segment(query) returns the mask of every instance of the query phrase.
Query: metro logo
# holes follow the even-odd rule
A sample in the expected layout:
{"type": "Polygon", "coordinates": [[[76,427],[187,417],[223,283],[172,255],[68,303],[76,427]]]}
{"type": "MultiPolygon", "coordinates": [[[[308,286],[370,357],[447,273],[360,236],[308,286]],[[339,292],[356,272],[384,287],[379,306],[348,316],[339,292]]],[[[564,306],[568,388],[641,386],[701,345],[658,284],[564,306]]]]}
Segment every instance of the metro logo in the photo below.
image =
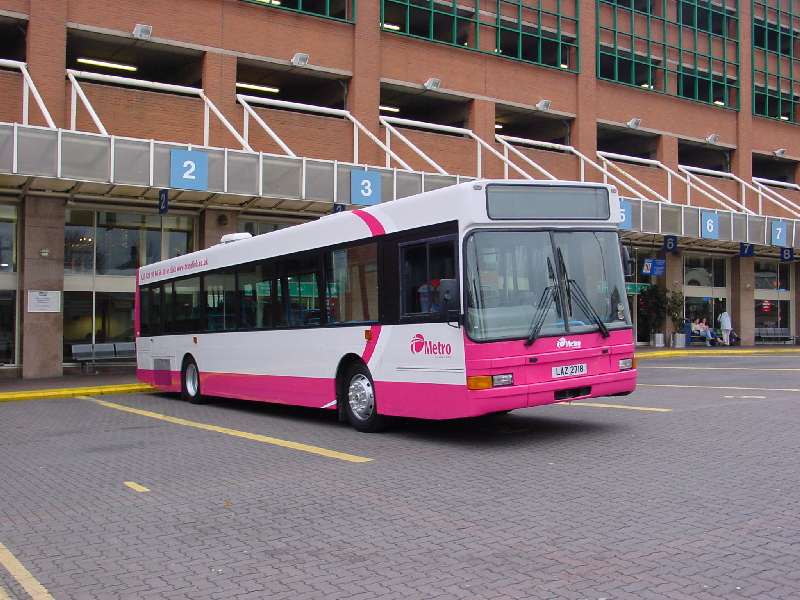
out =
{"type": "Polygon", "coordinates": [[[442,356],[450,356],[452,353],[452,347],[450,343],[437,342],[426,340],[421,333],[417,333],[410,341],[410,349],[412,354],[420,354],[442,356]]]}
{"type": "Polygon", "coordinates": [[[581,341],[577,340],[569,340],[562,336],[556,343],[556,349],[580,349],[582,345],[581,341]]]}

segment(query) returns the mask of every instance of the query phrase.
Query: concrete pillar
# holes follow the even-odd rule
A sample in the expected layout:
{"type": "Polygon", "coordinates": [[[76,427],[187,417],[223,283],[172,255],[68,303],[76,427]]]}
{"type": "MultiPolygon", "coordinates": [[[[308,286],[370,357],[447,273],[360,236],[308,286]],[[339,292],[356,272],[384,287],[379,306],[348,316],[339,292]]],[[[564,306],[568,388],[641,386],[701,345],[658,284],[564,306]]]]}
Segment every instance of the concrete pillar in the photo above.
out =
{"type": "MultiPolygon", "coordinates": [[[[475,134],[488,143],[494,145],[496,111],[494,102],[484,100],[474,99],[471,104],[469,117],[467,126],[474,131],[475,134]]],[[[502,178],[503,174],[502,162],[485,149],[481,149],[482,165],[482,177],[502,178]]],[[[477,164],[475,172],[477,175],[477,164]]],[[[477,159],[477,149],[476,151],[476,161],[477,159]]]]}
{"type": "Polygon", "coordinates": [[[731,315],[733,328],[741,337],[741,345],[751,345],[755,344],[754,331],[755,327],[754,290],[755,279],[754,272],[754,259],[750,257],[733,257],[731,261],[731,289],[729,311],[731,315]]]}
{"type": "Polygon", "coordinates": [[[204,249],[219,243],[222,236],[228,234],[237,232],[238,228],[238,211],[232,211],[221,209],[205,209],[201,216],[201,248],[204,249]]]}
{"type": "MultiPolygon", "coordinates": [[[[44,103],[55,122],[56,126],[69,127],[69,111],[67,103],[67,87],[65,75],[66,61],[66,29],[68,0],[29,0],[29,20],[26,38],[27,47],[26,54],[29,71],[42,96],[44,103]]],[[[30,122],[35,125],[47,125],[40,113],[35,102],[31,99],[30,110],[30,122]]]]}
{"type": "Polygon", "coordinates": [[[22,207],[23,216],[22,265],[20,284],[22,320],[22,378],[58,377],[62,375],[63,351],[63,305],[65,205],[62,199],[27,196],[22,207]],[[50,313],[28,312],[27,300],[28,290],[61,291],[62,312],[50,313]]]}
{"type": "MultiPolygon", "coordinates": [[[[664,280],[665,287],[668,293],[675,291],[683,293],[683,259],[682,255],[673,253],[664,253],[664,257],[666,261],[666,266],[664,280]]],[[[665,324],[665,329],[668,339],[675,331],[675,329],[668,315],[665,324]]]]}
{"type": "MultiPolygon", "coordinates": [[[[242,132],[242,108],[237,106],[235,99],[236,87],[237,61],[236,57],[207,51],[204,56],[202,78],[204,90],[207,96],[238,131],[242,132]]],[[[210,145],[235,149],[241,148],[241,144],[236,140],[212,112],[209,117],[210,121],[210,145]]]]}
{"type": "MultiPolygon", "coordinates": [[[[597,97],[596,58],[596,41],[595,18],[581,18],[579,22],[579,45],[580,71],[576,79],[577,114],[571,134],[571,144],[588,157],[595,161],[597,146],[597,116],[596,103],[597,97]]],[[[580,15],[594,15],[596,10],[595,1],[580,0],[580,15]]],[[[602,175],[590,167],[586,171],[586,180],[602,181],[602,175]]]]}
{"type": "MultiPolygon", "coordinates": [[[[353,62],[353,76],[350,80],[347,99],[347,109],[380,139],[385,138],[378,122],[380,97],[381,43],[381,31],[377,24],[380,20],[380,2],[358,2],[358,17],[354,25],[353,62]]],[[[383,165],[385,157],[377,145],[362,134],[359,134],[359,163],[383,165]]]]}

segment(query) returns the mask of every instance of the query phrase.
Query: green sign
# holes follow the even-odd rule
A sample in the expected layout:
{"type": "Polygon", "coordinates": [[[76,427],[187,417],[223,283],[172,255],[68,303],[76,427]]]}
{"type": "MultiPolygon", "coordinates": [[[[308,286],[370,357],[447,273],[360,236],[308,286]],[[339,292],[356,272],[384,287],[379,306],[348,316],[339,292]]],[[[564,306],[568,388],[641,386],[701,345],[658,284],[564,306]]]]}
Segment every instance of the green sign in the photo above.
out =
{"type": "Polygon", "coordinates": [[[634,295],[642,293],[646,289],[652,284],[646,283],[626,283],[626,291],[627,295],[634,295]]]}

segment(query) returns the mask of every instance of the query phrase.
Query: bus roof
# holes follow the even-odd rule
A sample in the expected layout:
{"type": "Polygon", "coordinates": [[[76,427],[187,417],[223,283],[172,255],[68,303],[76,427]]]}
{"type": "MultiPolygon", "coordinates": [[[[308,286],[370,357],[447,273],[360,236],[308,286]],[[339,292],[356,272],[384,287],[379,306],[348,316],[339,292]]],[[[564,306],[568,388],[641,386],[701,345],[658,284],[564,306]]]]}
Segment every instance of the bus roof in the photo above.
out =
{"type": "MultiPolygon", "coordinates": [[[[611,198],[616,198],[616,188],[607,184],[565,181],[498,180],[480,179],[421,193],[397,200],[359,209],[326,215],[316,220],[252,237],[215,245],[209,248],[141,267],[138,274],[138,283],[145,284],[176,278],[233,265],[372,237],[389,233],[452,221],[458,221],[460,230],[478,224],[498,223],[488,218],[484,191],[487,185],[496,184],[520,186],[552,187],[575,186],[607,189],[611,198]]],[[[612,225],[620,221],[618,210],[612,201],[611,219],[604,222],[593,221],[595,225],[612,225]]],[[[531,221],[517,221],[523,224],[531,221]]]]}

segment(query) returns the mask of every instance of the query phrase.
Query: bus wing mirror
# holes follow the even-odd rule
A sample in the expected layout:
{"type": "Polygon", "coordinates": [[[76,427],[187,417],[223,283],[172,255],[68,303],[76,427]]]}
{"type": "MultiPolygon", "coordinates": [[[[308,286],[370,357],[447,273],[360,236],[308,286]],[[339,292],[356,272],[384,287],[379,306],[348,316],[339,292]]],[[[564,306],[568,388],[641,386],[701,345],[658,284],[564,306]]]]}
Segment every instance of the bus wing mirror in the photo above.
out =
{"type": "Polygon", "coordinates": [[[620,251],[621,259],[625,278],[634,276],[634,262],[630,255],[628,247],[623,244],[620,244],[620,251]]]}

